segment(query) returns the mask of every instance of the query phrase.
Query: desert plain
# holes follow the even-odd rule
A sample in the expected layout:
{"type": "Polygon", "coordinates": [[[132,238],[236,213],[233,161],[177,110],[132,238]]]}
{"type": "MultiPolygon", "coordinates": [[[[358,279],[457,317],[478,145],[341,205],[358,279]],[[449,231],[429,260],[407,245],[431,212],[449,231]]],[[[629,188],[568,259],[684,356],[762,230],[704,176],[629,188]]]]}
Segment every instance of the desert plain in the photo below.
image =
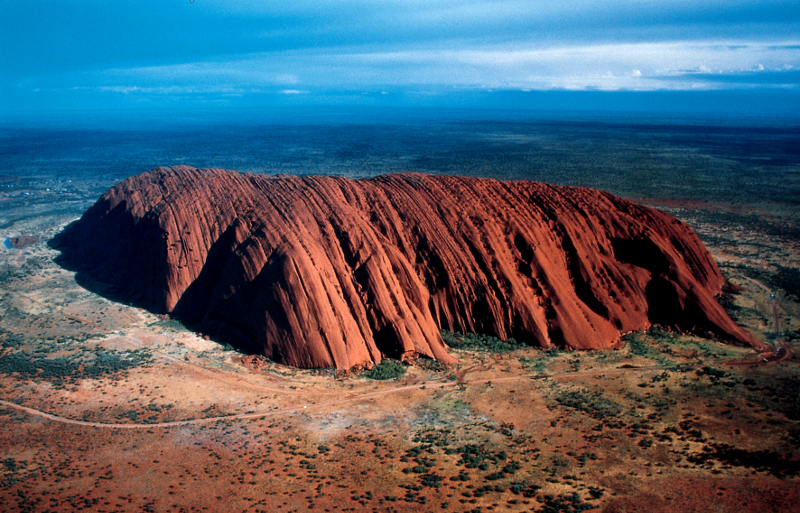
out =
{"type": "MultiPolygon", "coordinates": [[[[542,512],[573,511],[800,511],[800,371],[796,357],[768,363],[751,349],[675,332],[661,326],[625,335],[623,349],[587,352],[537,349],[482,336],[444,333],[456,365],[421,359],[411,367],[390,361],[365,372],[295,369],[239,352],[166,317],[109,299],[101,284],[76,281],[75,273],[58,266],[58,252],[47,245],[107,183],[3,177],[0,204],[3,245],[0,253],[0,503],[7,512],[370,511],[542,512]]],[[[777,350],[783,343],[791,354],[800,353],[800,219],[791,203],[750,203],[628,195],[632,199],[667,212],[690,225],[701,237],[730,284],[720,300],[732,317],[754,337],[777,350]]]]}

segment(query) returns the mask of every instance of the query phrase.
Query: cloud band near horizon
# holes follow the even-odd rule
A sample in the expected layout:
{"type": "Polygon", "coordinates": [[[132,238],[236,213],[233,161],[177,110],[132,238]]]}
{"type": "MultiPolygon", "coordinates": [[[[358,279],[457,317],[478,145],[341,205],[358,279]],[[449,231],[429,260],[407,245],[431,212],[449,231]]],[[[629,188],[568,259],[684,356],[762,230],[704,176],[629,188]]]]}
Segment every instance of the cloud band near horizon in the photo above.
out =
{"type": "MultiPolygon", "coordinates": [[[[715,1],[581,0],[558,6],[550,2],[507,0],[422,2],[417,0],[280,2],[202,0],[130,3],[66,0],[16,2],[0,1],[0,60],[3,90],[16,101],[35,103],[36,98],[54,94],[67,98],[73,92],[142,97],[151,105],[172,95],[226,98],[251,94],[310,96],[324,92],[434,91],[444,95],[464,91],[696,91],[780,89],[797,91],[800,80],[800,7],[796,2],[743,0],[728,2],[715,1]]],[[[80,102],[91,102],[84,93],[80,102]]]]}

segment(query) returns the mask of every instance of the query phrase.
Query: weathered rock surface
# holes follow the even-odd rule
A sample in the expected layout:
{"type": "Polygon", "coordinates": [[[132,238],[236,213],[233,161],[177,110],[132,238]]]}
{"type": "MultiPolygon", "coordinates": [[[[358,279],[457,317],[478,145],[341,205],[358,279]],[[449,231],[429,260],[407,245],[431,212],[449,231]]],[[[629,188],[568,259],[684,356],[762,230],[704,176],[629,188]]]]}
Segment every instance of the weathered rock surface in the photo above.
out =
{"type": "Polygon", "coordinates": [[[119,183],[55,240],[67,261],[79,264],[92,277],[113,285],[121,296],[156,312],[171,312],[210,331],[233,338],[242,348],[293,366],[349,368],[380,361],[382,357],[405,358],[421,355],[452,362],[438,329],[483,333],[539,345],[586,349],[618,347],[622,333],[660,323],[745,344],[759,344],[733,322],[714,299],[725,280],[692,229],[668,215],[595,190],[539,184],[416,174],[398,174],[357,181],[332,177],[274,177],[217,170],[175,167],[155,169],[119,183]]]}

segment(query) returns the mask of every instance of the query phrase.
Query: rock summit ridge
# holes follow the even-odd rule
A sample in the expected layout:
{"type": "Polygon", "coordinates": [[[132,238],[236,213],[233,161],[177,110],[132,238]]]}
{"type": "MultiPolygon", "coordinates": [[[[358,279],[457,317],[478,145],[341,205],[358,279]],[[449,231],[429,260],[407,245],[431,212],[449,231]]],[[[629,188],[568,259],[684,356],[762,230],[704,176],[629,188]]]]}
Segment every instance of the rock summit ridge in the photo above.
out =
{"type": "Polygon", "coordinates": [[[600,349],[619,347],[621,334],[659,323],[744,344],[759,344],[731,320],[715,299],[725,281],[713,260],[692,229],[665,213],[592,189],[486,179],[404,173],[359,180],[331,177],[272,176],[179,166],[157,168],[124,181],[108,190],[83,216],[55,239],[64,259],[96,279],[112,285],[119,296],[155,312],[172,313],[210,333],[223,334],[246,351],[262,354],[283,364],[307,368],[368,366],[386,357],[410,359],[420,355],[452,363],[439,329],[483,333],[549,348],[600,349]]]}

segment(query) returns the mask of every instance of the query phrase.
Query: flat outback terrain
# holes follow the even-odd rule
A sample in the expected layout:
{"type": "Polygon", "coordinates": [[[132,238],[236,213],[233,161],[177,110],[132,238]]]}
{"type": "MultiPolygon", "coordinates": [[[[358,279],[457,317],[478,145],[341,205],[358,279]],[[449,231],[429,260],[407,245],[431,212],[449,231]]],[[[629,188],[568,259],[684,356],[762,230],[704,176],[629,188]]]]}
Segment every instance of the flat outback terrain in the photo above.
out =
{"type": "Polygon", "coordinates": [[[772,349],[764,353],[655,326],[625,335],[622,349],[585,351],[543,350],[485,336],[442,333],[456,364],[420,359],[411,367],[389,359],[368,371],[300,370],[239,352],[166,316],[108,299],[102,284],[82,282],[56,262],[60,253],[47,244],[114,182],[85,177],[31,179],[0,175],[0,379],[0,509],[6,512],[186,512],[193,511],[272,512],[308,511],[333,512],[451,511],[468,512],[800,511],[800,369],[796,355],[800,351],[800,217],[792,201],[717,201],[695,196],[683,201],[619,187],[615,192],[673,215],[695,229],[729,282],[719,300],[737,324],[772,349]]]}

